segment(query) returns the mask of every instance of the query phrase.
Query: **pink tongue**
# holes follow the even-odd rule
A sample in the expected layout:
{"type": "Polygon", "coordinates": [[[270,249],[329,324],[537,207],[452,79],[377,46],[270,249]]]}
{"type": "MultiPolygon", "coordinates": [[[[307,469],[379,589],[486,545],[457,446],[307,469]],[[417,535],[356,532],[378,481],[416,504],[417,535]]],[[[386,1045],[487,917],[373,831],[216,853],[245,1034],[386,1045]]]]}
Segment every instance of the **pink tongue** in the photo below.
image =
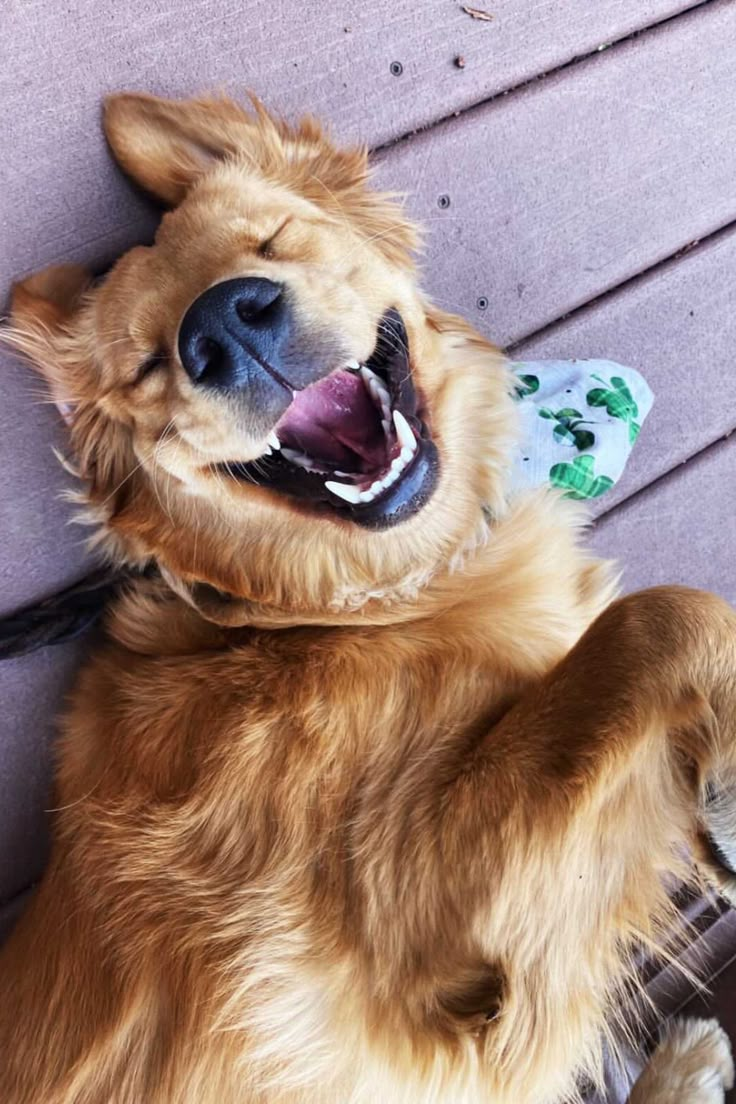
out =
{"type": "Polygon", "coordinates": [[[282,445],[304,452],[315,461],[322,460],[350,471],[379,468],[386,463],[385,437],[381,424],[381,416],[368,393],[359,374],[346,370],[339,370],[298,393],[275,429],[282,445]]]}

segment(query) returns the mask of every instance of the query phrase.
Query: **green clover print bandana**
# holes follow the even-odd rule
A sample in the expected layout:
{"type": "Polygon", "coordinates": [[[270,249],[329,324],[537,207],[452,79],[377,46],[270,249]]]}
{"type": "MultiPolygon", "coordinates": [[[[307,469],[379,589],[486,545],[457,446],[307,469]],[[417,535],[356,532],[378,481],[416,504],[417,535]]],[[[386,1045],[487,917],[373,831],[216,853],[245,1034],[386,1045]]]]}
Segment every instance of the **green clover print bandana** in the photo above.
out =
{"type": "Polygon", "coordinates": [[[522,423],[522,444],[513,469],[512,488],[517,491],[548,483],[564,492],[563,497],[578,499],[597,498],[611,488],[620,478],[643,423],[653,404],[653,394],[637,371],[606,360],[515,362],[512,369],[516,377],[515,389],[522,423]]]}

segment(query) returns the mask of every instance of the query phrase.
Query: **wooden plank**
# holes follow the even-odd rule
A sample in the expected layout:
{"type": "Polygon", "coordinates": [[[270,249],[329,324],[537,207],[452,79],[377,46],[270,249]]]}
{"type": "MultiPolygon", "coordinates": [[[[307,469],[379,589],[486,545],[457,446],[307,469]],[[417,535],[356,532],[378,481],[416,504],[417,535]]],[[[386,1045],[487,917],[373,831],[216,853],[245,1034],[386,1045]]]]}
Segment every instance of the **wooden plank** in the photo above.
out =
{"type": "Polygon", "coordinates": [[[45,861],[46,845],[46,812],[50,805],[51,745],[55,734],[58,715],[85,650],[84,642],[74,642],[45,649],[20,659],[3,661],[0,665],[0,699],[2,706],[0,717],[0,902],[8,900],[38,877],[45,861]]]}
{"type": "Polygon", "coordinates": [[[177,96],[216,87],[239,93],[250,86],[276,109],[291,115],[310,110],[332,122],[341,137],[377,145],[456,112],[581,55],[692,7],[696,0],[569,0],[563,6],[555,1],[501,0],[491,3],[493,22],[471,19],[458,0],[345,0],[338,4],[306,3],[302,0],[244,0],[238,5],[191,0],[163,7],[158,1],[74,0],[59,6],[42,0],[16,0],[4,14],[3,43],[13,48],[0,70],[0,94],[4,108],[0,131],[1,148],[10,152],[12,172],[5,174],[0,219],[7,235],[0,279],[71,253],[108,259],[116,247],[115,232],[127,228],[129,240],[148,228],[141,199],[127,191],[111,169],[99,130],[99,103],[102,93],[128,86],[177,96]],[[461,55],[466,61],[462,70],[453,63],[461,55]],[[397,61],[402,75],[391,75],[397,61]]]}
{"type": "Polygon", "coordinates": [[[53,450],[68,451],[68,435],[56,410],[40,397],[44,392],[42,382],[30,369],[5,352],[0,359],[2,398],[0,405],[0,617],[47,597],[87,573],[91,566],[85,545],[90,530],[70,523],[72,508],[62,497],[63,492],[77,487],[77,481],[63,469],[53,450]]]}
{"type": "Polygon", "coordinates": [[[736,545],[736,438],[733,437],[712,447],[604,516],[597,522],[592,537],[592,547],[601,555],[618,560],[623,570],[623,584],[627,591],[664,583],[679,583],[703,588],[719,594],[736,604],[736,561],[733,556],[736,545]]]}
{"type": "Polygon", "coordinates": [[[602,513],[736,428],[736,388],[731,387],[733,351],[736,347],[736,314],[733,309],[733,287],[736,268],[736,230],[726,232],[679,259],[661,267],[559,323],[541,335],[515,348],[514,355],[520,358],[567,358],[605,357],[636,368],[644,375],[655,393],[655,403],[621,481],[611,492],[590,504],[594,514],[602,513]]]}
{"type": "Polygon", "coordinates": [[[736,3],[716,2],[588,60],[388,150],[381,161],[379,182],[411,192],[410,210],[431,230],[425,262],[428,290],[442,303],[474,319],[502,345],[519,339],[697,239],[736,219],[736,98],[732,94],[736,73],[736,3]],[[478,310],[478,299],[489,301],[487,311],[478,310]]]}

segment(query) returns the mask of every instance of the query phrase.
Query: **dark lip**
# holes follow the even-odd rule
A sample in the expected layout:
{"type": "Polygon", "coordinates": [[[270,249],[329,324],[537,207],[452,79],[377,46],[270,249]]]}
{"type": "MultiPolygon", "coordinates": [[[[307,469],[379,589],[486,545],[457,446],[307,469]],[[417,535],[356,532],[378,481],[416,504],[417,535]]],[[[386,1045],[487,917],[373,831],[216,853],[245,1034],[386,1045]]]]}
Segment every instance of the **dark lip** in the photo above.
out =
{"type": "Polygon", "coordinates": [[[392,408],[400,410],[418,438],[416,455],[397,481],[373,501],[354,505],[343,501],[325,489],[324,482],[328,475],[309,472],[289,462],[278,452],[249,463],[232,462],[218,466],[219,470],[240,480],[250,482],[283,494],[315,513],[334,518],[344,518],[367,528],[384,529],[408,519],[424,507],[431,498],[437,484],[439,473],[439,455],[427,426],[421,416],[421,409],[411,370],[407,333],[399,311],[391,307],[379,321],[375,349],[365,364],[383,378],[388,387],[392,408]]]}

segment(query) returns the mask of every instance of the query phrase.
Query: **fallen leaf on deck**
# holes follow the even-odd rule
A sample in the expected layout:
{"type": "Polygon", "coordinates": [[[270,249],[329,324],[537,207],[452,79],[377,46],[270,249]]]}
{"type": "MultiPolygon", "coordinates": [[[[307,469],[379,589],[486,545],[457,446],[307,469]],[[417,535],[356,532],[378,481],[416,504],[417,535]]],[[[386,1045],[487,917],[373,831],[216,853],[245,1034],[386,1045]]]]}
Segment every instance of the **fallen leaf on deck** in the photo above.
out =
{"type": "Polygon", "coordinates": [[[493,15],[483,10],[463,5],[462,10],[472,18],[481,21],[493,21],[494,17],[493,15]]]}

